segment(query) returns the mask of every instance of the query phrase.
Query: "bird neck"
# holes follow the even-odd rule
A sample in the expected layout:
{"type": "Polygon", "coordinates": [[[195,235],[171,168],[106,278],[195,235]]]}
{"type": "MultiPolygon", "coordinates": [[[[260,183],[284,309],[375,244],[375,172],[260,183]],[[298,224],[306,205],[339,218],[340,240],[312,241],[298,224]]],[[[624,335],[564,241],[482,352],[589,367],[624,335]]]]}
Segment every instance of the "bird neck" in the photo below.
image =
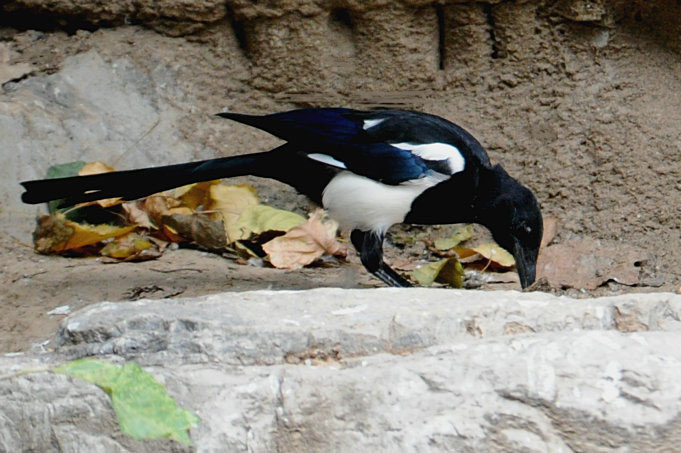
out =
{"type": "Polygon", "coordinates": [[[482,225],[494,232],[504,217],[502,200],[504,196],[513,192],[520,184],[514,179],[500,166],[497,165],[490,168],[482,168],[479,173],[479,184],[474,205],[475,218],[474,222],[482,225]]]}
{"type": "Polygon", "coordinates": [[[405,218],[404,223],[429,225],[463,223],[476,222],[476,209],[479,185],[479,170],[472,171],[468,170],[454,175],[449,179],[438,184],[426,190],[412,202],[410,211],[405,218]]]}

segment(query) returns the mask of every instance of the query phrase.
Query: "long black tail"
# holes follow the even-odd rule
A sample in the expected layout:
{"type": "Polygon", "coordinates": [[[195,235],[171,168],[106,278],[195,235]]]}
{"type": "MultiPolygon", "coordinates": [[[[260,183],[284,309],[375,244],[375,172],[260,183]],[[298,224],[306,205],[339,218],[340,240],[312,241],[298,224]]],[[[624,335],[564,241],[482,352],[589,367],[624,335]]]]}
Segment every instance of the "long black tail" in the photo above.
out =
{"type": "Polygon", "coordinates": [[[27,181],[21,183],[26,190],[22,195],[22,201],[29,204],[37,204],[53,200],[64,199],[60,206],[69,206],[83,202],[107,198],[120,197],[126,200],[131,200],[192,183],[229,177],[249,175],[259,175],[266,171],[275,150],[268,152],[243,155],[172,165],[83,176],[27,181]]]}

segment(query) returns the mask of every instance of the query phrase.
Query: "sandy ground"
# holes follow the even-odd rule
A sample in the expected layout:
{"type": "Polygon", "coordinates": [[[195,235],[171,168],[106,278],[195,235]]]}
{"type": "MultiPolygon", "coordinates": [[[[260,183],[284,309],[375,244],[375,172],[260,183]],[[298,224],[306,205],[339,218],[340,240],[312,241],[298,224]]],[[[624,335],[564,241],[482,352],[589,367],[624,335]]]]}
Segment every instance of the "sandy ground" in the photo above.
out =
{"type": "MultiPolygon", "coordinates": [[[[354,252],[349,253],[347,261],[325,267],[318,266],[292,271],[238,264],[234,260],[199,250],[181,248],[167,251],[157,260],[132,263],[104,263],[100,258],[71,258],[41,255],[34,252],[32,245],[6,234],[0,234],[0,285],[4,290],[0,297],[0,353],[47,350],[55,346],[52,340],[60,322],[71,312],[100,301],[124,301],[128,300],[193,297],[228,291],[241,291],[265,289],[286,290],[299,290],[323,287],[358,288],[380,287],[384,285],[365,271],[354,252]],[[66,305],[70,308],[66,314],[52,314],[48,312],[66,305]]],[[[611,281],[593,291],[563,290],[558,293],[576,297],[601,296],[644,291],[675,291],[674,285],[628,287],[611,281]]],[[[386,241],[386,261],[394,264],[409,260],[416,261],[423,247],[401,249],[386,241]]],[[[487,290],[520,289],[516,283],[485,283],[480,288],[487,290]]]]}
{"type": "Polygon", "coordinates": [[[145,262],[104,264],[98,258],[68,258],[35,254],[31,246],[4,234],[0,239],[0,284],[4,289],[0,302],[0,353],[34,350],[53,347],[50,341],[65,315],[48,315],[49,311],[68,304],[71,312],[95,302],[201,296],[220,292],[265,289],[307,289],[323,286],[349,288],[376,287],[382,284],[365,273],[355,256],[351,256],[349,262],[338,266],[306,268],[296,272],[242,265],[218,255],[190,249],[179,249],[165,252],[160,259],[145,262]]]}

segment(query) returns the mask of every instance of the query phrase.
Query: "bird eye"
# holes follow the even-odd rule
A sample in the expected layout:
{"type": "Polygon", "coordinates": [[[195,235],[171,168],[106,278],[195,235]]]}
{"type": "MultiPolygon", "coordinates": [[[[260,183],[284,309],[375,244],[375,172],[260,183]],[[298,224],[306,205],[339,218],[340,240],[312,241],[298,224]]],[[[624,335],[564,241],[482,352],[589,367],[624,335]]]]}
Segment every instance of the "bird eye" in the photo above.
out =
{"type": "Polygon", "coordinates": [[[524,226],[524,228],[525,232],[529,234],[529,233],[533,232],[532,231],[531,227],[527,226],[524,226]]]}

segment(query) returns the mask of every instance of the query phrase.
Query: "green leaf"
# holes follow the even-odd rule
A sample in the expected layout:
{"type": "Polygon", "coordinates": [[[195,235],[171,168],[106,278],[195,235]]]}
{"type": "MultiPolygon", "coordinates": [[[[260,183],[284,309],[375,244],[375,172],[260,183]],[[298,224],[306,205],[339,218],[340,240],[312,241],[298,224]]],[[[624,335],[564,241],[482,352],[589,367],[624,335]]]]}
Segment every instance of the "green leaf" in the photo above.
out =
{"type": "MultiPolygon", "coordinates": [[[[67,177],[77,176],[79,172],[87,163],[83,161],[76,161],[68,163],[55,165],[48,168],[46,175],[46,179],[62,178],[67,177]]],[[[58,207],[62,200],[53,200],[48,203],[48,209],[50,214],[52,214],[59,211],[58,207]]]]}
{"type": "Polygon", "coordinates": [[[91,359],[80,359],[60,366],[55,371],[76,377],[98,385],[111,395],[112,402],[121,430],[132,437],[138,439],[169,438],[188,445],[191,441],[187,431],[197,425],[199,420],[192,412],[179,408],[160,383],[149,373],[133,362],[126,363],[122,368],[102,361],[91,359]]]}
{"type": "Polygon", "coordinates": [[[46,178],[49,179],[77,176],[80,171],[87,163],[82,161],[69,162],[71,163],[60,164],[49,167],[46,174],[46,178]]]}
{"type": "Polygon", "coordinates": [[[411,272],[411,276],[422,286],[429,286],[436,282],[445,284],[452,287],[459,288],[463,287],[463,279],[464,271],[460,262],[455,257],[450,257],[435,262],[429,263],[411,272]]]}
{"type": "Polygon", "coordinates": [[[436,249],[444,251],[445,250],[449,250],[455,247],[461,243],[469,239],[473,236],[473,229],[472,225],[468,224],[469,225],[459,225],[454,229],[453,233],[450,237],[437,239],[433,242],[436,249]]]}
{"type": "Polygon", "coordinates": [[[279,231],[286,232],[293,228],[305,223],[306,219],[299,214],[265,205],[256,205],[248,208],[242,213],[235,225],[237,229],[250,232],[254,234],[260,234],[269,231],[279,231]]]}
{"type": "Polygon", "coordinates": [[[118,366],[104,362],[92,359],[79,359],[62,365],[56,368],[55,372],[69,375],[95,384],[104,389],[107,393],[111,394],[121,370],[118,366]]]}

